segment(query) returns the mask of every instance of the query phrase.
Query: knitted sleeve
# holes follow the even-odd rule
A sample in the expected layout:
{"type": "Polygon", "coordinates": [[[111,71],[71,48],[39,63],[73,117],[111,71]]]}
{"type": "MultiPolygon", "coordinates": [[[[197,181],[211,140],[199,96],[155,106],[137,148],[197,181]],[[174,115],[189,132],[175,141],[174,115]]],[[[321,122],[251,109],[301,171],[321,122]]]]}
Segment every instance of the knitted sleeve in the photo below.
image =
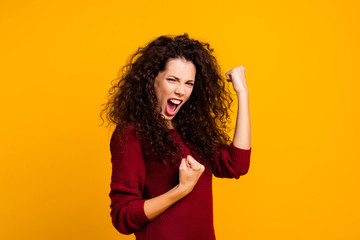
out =
{"type": "Polygon", "coordinates": [[[111,190],[109,194],[111,201],[111,212],[112,224],[120,233],[129,234],[139,230],[151,221],[145,214],[144,209],[144,205],[145,199],[142,198],[142,192],[144,188],[145,174],[145,167],[140,143],[134,134],[134,128],[130,125],[119,138],[117,129],[113,132],[110,143],[112,169],[112,173],[110,186],[111,190]],[[120,138],[125,141],[119,142],[120,138]]]}
{"type": "Polygon", "coordinates": [[[215,157],[212,167],[214,176],[222,178],[233,178],[238,179],[242,175],[246,174],[249,170],[251,150],[253,148],[247,149],[237,148],[232,143],[229,145],[223,145],[225,144],[220,145],[218,153],[215,157]]]}

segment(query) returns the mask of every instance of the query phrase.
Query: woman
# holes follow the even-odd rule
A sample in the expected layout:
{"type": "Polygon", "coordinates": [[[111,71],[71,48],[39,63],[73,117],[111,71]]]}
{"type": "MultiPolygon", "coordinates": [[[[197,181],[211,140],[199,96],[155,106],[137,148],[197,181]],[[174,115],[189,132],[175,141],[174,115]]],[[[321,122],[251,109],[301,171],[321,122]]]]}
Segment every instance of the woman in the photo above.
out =
{"type": "Polygon", "coordinates": [[[233,101],[225,87],[225,83],[220,74],[220,69],[208,43],[205,43],[192,39],[186,34],[177,36],[160,36],[143,48],[139,48],[116,80],[116,84],[109,90],[110,96],[104,110],[109,110],[107,116],[110,122],[117,124],[110,141],[112,167],[111,188],[110,194],[112,223],[119,232],[125,234],[135,233],[137,239],[193,239],[204,240],[215,239],[213,221],[212,176],[237,179],[248,172],[251,151],[250,138],[249,96],[245,76],[245,70],[241,65],[225,73],[227,81],[231,81],[239,102],[234,138],[232,143],[226,133],[229,116],[228,110],[233,101]]]}

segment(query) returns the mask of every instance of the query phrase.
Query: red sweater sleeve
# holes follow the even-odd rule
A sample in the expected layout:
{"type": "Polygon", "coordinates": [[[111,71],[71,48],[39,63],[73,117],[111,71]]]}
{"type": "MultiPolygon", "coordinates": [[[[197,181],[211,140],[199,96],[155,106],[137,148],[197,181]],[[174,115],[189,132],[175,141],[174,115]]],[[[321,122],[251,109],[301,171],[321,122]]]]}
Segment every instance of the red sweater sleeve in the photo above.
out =
{"type": "Polygon", "coordinates": [[[218,154],[215,158],[214,162],[212,166],[214,176],[222,178],[234,178],[238,179],[242,175],[246,174],[249,170],[251,150],[253,148],[247,149],[237,148],[232,143],[229,145],[221,145],[219,148],[218,154]]]}
{"type": "Polygon", "coordinates": [[[121,233],[126,234],[130,234],[141,229],[144,226],[151,221],[145,214],[144,209],[144,205],[145,199],[142,198],[142,192],[144,187],[145,175],[145,167],[140,142],[134,135],[134,130],[133,125],[125,129],[120,138],[128,137],[120,145],[117,129],[113,132],[110,143],[112,169],[112,173],[110,186],[111,190],[109,194],[111,201],[111,213],[110,213],[114,227],[121,233]]]}

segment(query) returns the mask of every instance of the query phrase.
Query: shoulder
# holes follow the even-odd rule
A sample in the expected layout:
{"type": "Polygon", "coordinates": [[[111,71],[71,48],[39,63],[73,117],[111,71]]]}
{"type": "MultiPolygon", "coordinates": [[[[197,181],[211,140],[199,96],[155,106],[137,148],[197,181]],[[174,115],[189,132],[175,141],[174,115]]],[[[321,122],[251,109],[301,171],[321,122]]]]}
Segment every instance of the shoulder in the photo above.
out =
{"type": "Polygon", "coordinates": [[[113,138],[117,138],[121,139],[126,138],[130,136],[131,138],[131,136],[135,137],[135,130],[134,123],[130,122],[132,123],[128,123],[124,126],[116,125],[116,126],[113,132],[112,137],[113,138]]]}
{"type": "Polygon", "coordinates": [[[139,151],[141,147],[140,139],[136,136],[136,132],[133,123],[128,123],[125,127],[121,127],[117,125],[112,134],[110,143],[111,149],[116,148],[114,147],[119,147],[122,149],[127,150],[129,147],[139,151]]]}

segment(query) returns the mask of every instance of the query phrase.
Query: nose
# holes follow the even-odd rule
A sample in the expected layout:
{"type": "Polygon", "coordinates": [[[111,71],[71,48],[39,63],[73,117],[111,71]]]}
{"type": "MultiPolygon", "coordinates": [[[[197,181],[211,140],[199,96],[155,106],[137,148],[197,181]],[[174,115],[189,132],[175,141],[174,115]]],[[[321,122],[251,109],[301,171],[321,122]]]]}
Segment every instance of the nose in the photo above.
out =
{"type": "Polygon", "coordinates": [[[180,96],[183,96],[184,94],[184,89],[180,84],[176,89],[175,93],[180,96]]]}

